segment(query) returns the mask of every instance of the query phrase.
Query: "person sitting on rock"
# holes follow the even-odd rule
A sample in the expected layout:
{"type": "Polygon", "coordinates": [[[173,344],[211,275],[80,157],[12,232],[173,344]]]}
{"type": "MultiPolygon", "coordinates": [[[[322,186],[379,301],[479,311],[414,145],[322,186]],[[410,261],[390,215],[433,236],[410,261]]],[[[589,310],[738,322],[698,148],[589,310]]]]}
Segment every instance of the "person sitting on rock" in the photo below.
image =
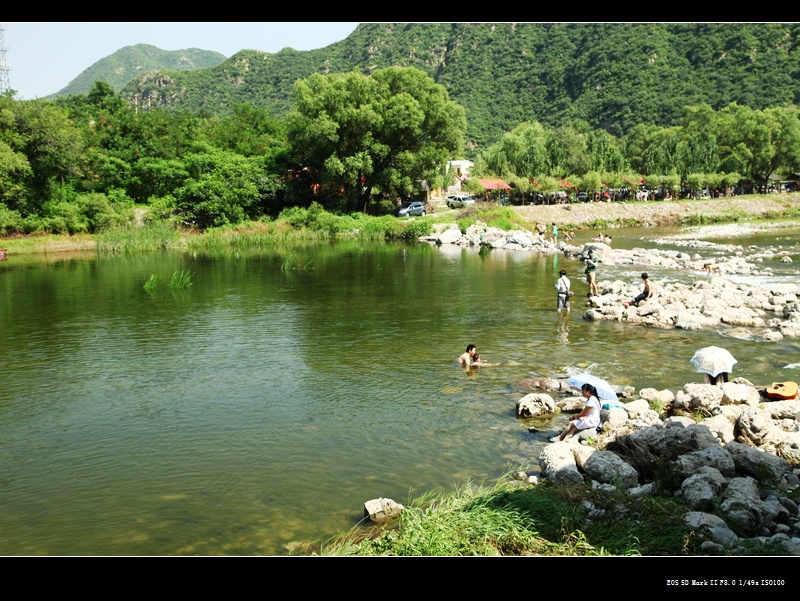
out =
{"type": "Polygon", "coordinates": [[[578,416],[574,419],[569,421],[567,428],[558,436],[550,438],[550,442],[566,441],[580,431],[587,429],[596,429],[600,422],[600,404],[596,388],[590,384],[584,383],[581,388],[581,392],[586,401],[584,408],[578,416]]]}
{"type": "Polygon", "coordinates": [[[640,302],[647,300],[652,296],[653,291],[651,282],[647,273],[642,273],[641,277],[643,281],[644,287],[643,291],[631,301],[623,301],[623,306],[626,308],[632,304],[638,307],[640,302]]]}

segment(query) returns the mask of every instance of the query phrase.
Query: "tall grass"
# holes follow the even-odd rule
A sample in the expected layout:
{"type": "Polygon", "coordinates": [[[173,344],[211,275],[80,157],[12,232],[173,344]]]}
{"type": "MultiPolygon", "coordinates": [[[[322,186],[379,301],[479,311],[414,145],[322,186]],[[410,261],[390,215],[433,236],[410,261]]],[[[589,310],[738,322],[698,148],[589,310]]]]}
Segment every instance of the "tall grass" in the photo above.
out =
{"type": "MultiPolygon", "coordinates": [[[[633,496],[622,490],[595,489],[588,485],[552,486],[544,484],[530,486],[504,476],[498,484],[473,488],[467,485],[451,493],[428,493],[408,501],[396,525],[384,527],[359,525],[347,532],[327,540],[309,544],[304,554],[339,555],[403,555],[426,556],[449,555],[564,555],[575,556],[620,555],[673,556],[702,554],[697,534],[683,520],[684,514],[691,509],[684,501],[671,495],[633,496]]],[[[733,554],[776,554],[766,543],[727,552],[733,554]]]]}
{"type": "Polygon", "coordinates": [[[310,269],[313,262],[313,260],[306,261],[304,262],[295,255],[290,253],[283,261],[281,267],[281,271],[285,273],[291,270],[306,271],[310,269]]]}
{"type": "Polygon", "coordinates": [[[491,508],[487,502],[492,496],[475,496],[468,485],[452,494],[428,493],[410,501],[401,515],[396,529],[386,530],[371,539],[368,532],[355,530],[322,545],[320,552],[324,555],[461,556],[487,556],[533,554],[552,545],[537,535],[534,524],[511,508],[491,508]]]}
{"type": "Polygon", "coordinates": [[[160,282],[161,278],[156,274],[151,274],[147,281],[146,281],[144,285],[144,289],[150,292],[156,289],[160,282]]]}
{"type": "Polygon", "coordinates": [[[174,272],[171,278],[169,285],[170,288],[187,288],[192,286],[193,273],[187,269],[182,269],[174,272]]]}
{"type": "Polygon", "coordinates": [[[150,221],[142,225],[130,224],[109,228],[96,235],[98,252],[119,253],[124,253],[159,250],[177,250],[185,247],[181,234],[171,223],[160,221],[150,221]]]}

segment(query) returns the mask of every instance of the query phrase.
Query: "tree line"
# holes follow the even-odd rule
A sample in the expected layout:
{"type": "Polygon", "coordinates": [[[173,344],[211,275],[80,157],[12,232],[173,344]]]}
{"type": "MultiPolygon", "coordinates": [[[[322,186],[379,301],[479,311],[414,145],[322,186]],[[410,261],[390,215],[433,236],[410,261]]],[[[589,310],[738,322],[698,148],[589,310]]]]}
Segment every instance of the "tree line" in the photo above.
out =
{"type": "MultiPolygon", "coordinates": [[[[118,95],[107,83],[97,81],[89,93],[50,100],[17,101],[11,92],[0,97],[0,234],[43,232],[64,233],[91,232],[133,221],[135,207],[145,208],[148,219],[168,220],[180,226],[201,229],[276,217],[284,210],[317,204],[333,213],[388,214],[399,198],[412,198],[427,188],[447,186],[453,175],[446,170],[447,160],[464,157],[466,113],[430,75],[412,67],[388,67],[367,75],[357,72],[312,75],[295,83],[292,110],[277,119],[265,109],[239,103],[228,116],[153,108],[147,111],[118,95]]],[[[800,156],[800,124],[796,108],[750,109],[733,104],[718,112],[705,105],[687,106],[683,124],[672,127],[638,125],[621,138],[576,121],[553,127],[526,121],[478,153],[474,173],[506,177],[521,190],[571,178],[590,191],[614,181],[691,181],[696,174],[715,174],[738,180],[797,170],[800,156]]]]}
{"type": "MultiPolygon", "coordinates": [[[[502,177],[521,192],[549,194],[566,188],[594,193],[608,187],[613,190],[642,187],[669,196],[696,196],[701,189],[723,190],[743,185],[747,189],[764,189],[773,173],[788,179],[800,170],[800,113],[796,107],[776,107],[759,110],[733,103],[716,112],[707,103],[684,107],[681,124],[669,127],[638,124],[619,139],[603,130],[591,129],[586,123],[574,122],[557,127],[549,127],[536,122],[521,123],[479,154],[471,173],[478,177],[502,177]]],[[[473,185],[473,191],[481,191],[473,185]]]]}

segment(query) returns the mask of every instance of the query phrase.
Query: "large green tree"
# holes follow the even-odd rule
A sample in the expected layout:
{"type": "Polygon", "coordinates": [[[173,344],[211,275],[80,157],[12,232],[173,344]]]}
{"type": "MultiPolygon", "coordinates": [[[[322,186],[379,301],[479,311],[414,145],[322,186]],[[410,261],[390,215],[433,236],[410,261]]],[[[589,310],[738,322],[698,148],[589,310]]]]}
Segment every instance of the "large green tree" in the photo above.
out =
{"type": "Polygon", "coordinates": [[[23,215],[37,212],[45,201],[51,197],[64,181],[75,173],[75,166],[83,147],[83,140],[68,118],[66,112],[52,103],[44,100],[24,101],[15,101],[8,95],[1,95],[0,100],[0,172],[0,176],[5,175],[5,182],[0,193],[9,204],[10,209],[17,210],[23,215]]]}
{"type": "Polygon", "coordinates": [[[776,107],[761,111],[735,104],[731,104],[718,113],[721,162],[724,170],[738,172],[748,178],[760,180],[765,183],[768,176],[779,169],[790,171],[796,170],[800,161],[800,121],[797,108],[791,107],[786,108],[776,107]]]}
{"type": "Polygon", "coordinates": [[[344,74],[314,75],[296,83],[294,107],[289,118],[289,136],[296,173],[304,172],[305,176],[294,180],[304,186],[309,204],[313,200],[321,201],[330,208],[346,211],[368,211],[376,193],[406,196],[418,190],[420,181],[434,179],[438,168],[447,160],[461,154],[466,126],[465,110],[449,98],[447,90],[419,69],[392,67],[376,71],[369,76],[354,72],[344,74]]]}

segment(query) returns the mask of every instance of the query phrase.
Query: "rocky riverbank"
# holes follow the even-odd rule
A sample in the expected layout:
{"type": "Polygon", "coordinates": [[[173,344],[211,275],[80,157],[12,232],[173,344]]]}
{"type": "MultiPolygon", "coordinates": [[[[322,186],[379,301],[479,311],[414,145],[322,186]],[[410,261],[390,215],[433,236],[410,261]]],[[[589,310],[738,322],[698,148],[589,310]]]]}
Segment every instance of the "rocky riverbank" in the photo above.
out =
{"type": "MultiPolygon", "coordinates": [[[[797,505],[800,488],[800,399],[778,400],[767,398],[747,379],[737,378],[720,386],[687,382],[681,390],[617,390],[620,401],[604,407],[602,431],[586,431],[567,442],[548,444],[538,457],[541,474],[518,473],[518,479],[536,485],[542,477],[549,485],[588,483],[595,487],[623,490],[632,495],[669,494],[682,498],[691,508],[683,518],[701,540],[701,551],[710,554],[744,554],[746,538],[774,547],[779,554],[800,555],[800,512],[797,505]]],[[[591,248],[608,272],[618,265],[694,271],[703,278],[693,284],[654,284],[655,293],[648,301],[626,307],[622,304],[641,292],[641,284],[598,278],[598,294],[589,298],[583,319],[610,319],[653,327],[695,329],[712,326],[735,328],[739,337],[768,341],[800,336],[800,287],[793,283],[760,287],[735,284],[727,275],[770,273],[759,262],[773,249],[731,249],[730,255],[710,262],[699,254],[655,249],[618,250],[597,242],[574,247],[563,241],[554,244],[545,237],[526,230],[505,232],[478,222],[462,233],[455,225],[442,224],[423,240],[434,243],[582,256],[591,248]]],[[[531,207],[529,219],[539,223],[591,223],[596,219],[608,220],[619,210],[620,219],[650,219],[638,225],[661,225],[678,222],[677,205],[685,216],[702,206],[704,215],[745,208],[752,217],[764,217],[776,210],[786,212],[788,199],[765,199],[698,201],[691,203],[637,203],[636,210],[653,207],[645,216],[619,205],[531,207]],[[562,215],[575,209],[578,219],[568,222],[562,215]]],[[[579,412],[584,399],[572,396],[567,383],[543,377],[516,383],[535,391],[517,401],[516,416],[522,420],[563,411],[579,412]]],[[[589,503],[584,508],[589,519],[609,517],[589,503]]]]}
{"type": "MultiPolygon", "coordinates": [[[[629,388],[616,392],[622,402],[603,402],[601,430],[586,430],[569,440],[548,445],[539,455],[540,475],[517,474],[519,479],[535,485],[541,476],[552,486],[587,483],[596,488],[623,490],[632,495],[669,494],[683,499],[691,509],[683,518],[701,540],[701,551],[710,554],[742,553],[745,539],[773,546],[779,554],[800,555],[800,513],[797,502],[800,478],[800,401],[767,399],[745,378],[737,378],[720,386],[687,382],[680,391],[645,389],[637,392],[629,388]]],[[[558,411],[580,412],[584,398],[571,395],[567,382],[542,377],[520,383],[537,391],[526,395],[517,402],[516,412],[519,419],[552,414],[558,411]]],[[[585,508],[589,520],[609,517],[589,504],[585,508]]]]}

